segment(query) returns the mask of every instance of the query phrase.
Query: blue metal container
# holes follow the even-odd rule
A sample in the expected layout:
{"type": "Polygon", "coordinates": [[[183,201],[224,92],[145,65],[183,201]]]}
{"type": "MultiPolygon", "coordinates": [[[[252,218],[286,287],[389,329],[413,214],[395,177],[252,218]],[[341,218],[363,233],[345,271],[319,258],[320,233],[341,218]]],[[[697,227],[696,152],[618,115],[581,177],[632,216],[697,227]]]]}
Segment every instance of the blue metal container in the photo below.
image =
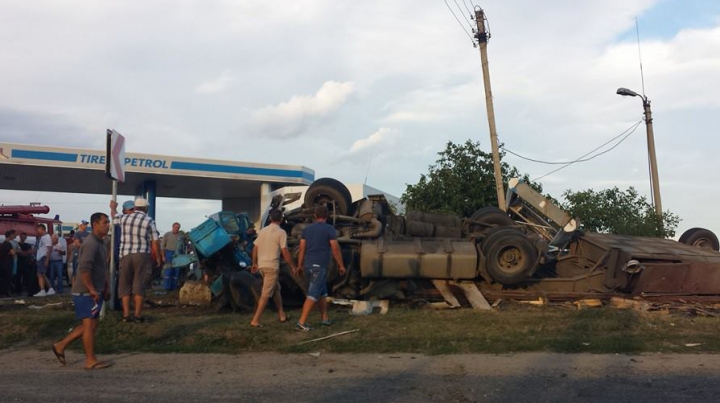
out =
{"type": "Polygon", "coordinates": [[[218,223],[212,219],[208,219],[188,233],[189,237],[198,253],[206,257],[216,253],[232,241],[226,231],[218,225],[218,223]]]}

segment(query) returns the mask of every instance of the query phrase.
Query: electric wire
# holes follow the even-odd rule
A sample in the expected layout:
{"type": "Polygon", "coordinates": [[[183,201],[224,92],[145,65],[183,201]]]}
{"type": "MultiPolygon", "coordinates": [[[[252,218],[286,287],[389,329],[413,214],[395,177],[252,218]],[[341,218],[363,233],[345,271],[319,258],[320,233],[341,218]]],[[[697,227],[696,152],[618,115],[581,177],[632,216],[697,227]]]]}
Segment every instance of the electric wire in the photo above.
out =
{"type": "Polygon", "coordinates": [[[449,5],[447,1],[448,0],[444,0],[445,3],[448,9],[461,27],[473,44],[474,46],[475,42],[474,39],[457,16],[449,5]]]}
{"type": "MultiPolygon", "coordinates": [[[[568,162],[564,165],[541,176],[536,178],[532,179],[532,181],[538,181],[543,178],[548,176],[572,165],[601,148],[601,146],[583,155],[576,160],[568,162]]],[[[605,154],[614,149],[627,139],[631,135],[634,133],[637,128],[642,122],[642,120],[633,126],[630,132],[623,137],[614,145],[610,148],[604,151],[599,153],[588,159],[589,160],[605,154]]]]}
{"type": "Polygon", "coordinates": [[[581,159],[585,156],[588,155],[610,143],[628,133],[628,131],[633,130],[633,131],[642,123],[642,119],[618,135],[609,140],[586,154],[580,159],[572,161],[564,161],[556,162],[546,161],[534,159],[520,155],[505,147],[501,146],[500,148],[509,153],[519,158],[533,162],[549,165],[565,165],[569,163],[581,162],[585,162],[593,159],[598,155],[585,159],[581,159]]]}
{"type": "Polygon", "coordinates": [[[453,0],[459,12],[463,17],[466,23],[472,28],[472,22],[464,12],[458,3],[458,1],[457,0],[453,0]]]}
{"type": "MultiPolygon", "coordinates": [[[[463,0],[463,6],[464,6],[468,13],[471,17],[471,20],[474,13],[469,9],[471,8],[468,8],[466,0],[463,0]]],[[[472,5],[472,3],[470,0],[470,4],[472,5]]]]}

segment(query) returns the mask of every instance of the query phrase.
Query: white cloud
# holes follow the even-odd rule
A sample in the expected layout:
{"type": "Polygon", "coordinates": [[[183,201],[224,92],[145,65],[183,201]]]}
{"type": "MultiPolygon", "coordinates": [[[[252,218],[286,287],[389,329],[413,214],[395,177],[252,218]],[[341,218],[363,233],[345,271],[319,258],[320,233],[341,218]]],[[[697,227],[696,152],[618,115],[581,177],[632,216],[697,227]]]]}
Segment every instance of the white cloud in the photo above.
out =
{"type": "Polygon", "coordinates": [[[280,138],[286,138],[301,134],[308,125],[337,111],[355,91],[355,84],[351,82],[344,82],[326,81],[314,95],[294,96],[287,102],[283,102],[275,106],[270,105],[253,112],[253,117],[258,130],[271,137],[280,138]]]}
{"type": "MultiPolygon", "coordinates": [[[[4,2],[0,16],[0,35],[14,40],[0,42],[0,86],[0,140],[43,145],[103,148],[104,128],[115,128],[128,138],[128,151],[308,166],[319,176],[333,176],[343,181],[361,181],[369,171],[370,185],[397,194],[427,170],[448,141],[479,140],[486,151],[490,149],[480,59],[443,2],[298,0],[281,6],[261,0],[207,2],[158,0],[146,3],[99,1],[77,13],[83,2],[39,0],[35,2],[4,2]]],[[[483,5],[493,33],[488,49],[498,135],[507,148],[529,157],[552,161],[570,161],[613,137],[642,117],[641,102],[614,95],[619,86],[641,91],[635,36],[622,42],[638,16],[641,29],[658,15],[647,10],[669,4],[661,0],[624,0],[539,2],[532,0],[489,0],[483,5]]],[[[720,187],[704,186],[706,173],[716,172],[720,144],[714,136],[720,89],[720,26],[665,32],[662,37],[643,37],[642,50],[647,95],[652,101],[663,206],[685,218],[680,227],[708,226],[720,233],[720,218],[706,214],[720,196],[720,187]]],[[[640,193],[650,196],[644,127],[611,152],[587,163],[577,164],[542,179],[547,191],[557,196],[565,190],[636,182],[640,193]]],[[[504,160],[535,178],[557,167],[533,163],[508,155],[504,160]]],[[[197,208],[197,217],[208,213],[207,208],[197,208]]],[[[658,19],[654,26],[674,25],[658,19]]]]}
{"type": "Polygon", "coordinates": [[[208,94],[219,93],[224,91],[228,89],[235,80],[229,71],[224,71],[220,76],[214,79],[206,81],[200,84],[195,87],[195,91],[198,93],[204,93],[208,94]]]}
{"type": "Polygon", "coordinates": [[[397,135],[397,130],[382,127],[368,137],[357,140],[353,143],[349,151],[350,154],[361,152],[367,150],[376,150],[384,146],[392,145],[394,136],[397,135]]]}

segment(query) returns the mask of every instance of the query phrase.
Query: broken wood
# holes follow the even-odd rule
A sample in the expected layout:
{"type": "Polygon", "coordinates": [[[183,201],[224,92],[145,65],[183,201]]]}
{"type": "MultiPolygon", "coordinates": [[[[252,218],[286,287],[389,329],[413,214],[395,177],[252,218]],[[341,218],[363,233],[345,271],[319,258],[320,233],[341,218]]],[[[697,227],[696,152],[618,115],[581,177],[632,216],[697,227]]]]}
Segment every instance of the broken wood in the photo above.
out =
{"type": "Polygon", "coordinates": [[[602,301],[598,299],[584,299],[582,300],[576,301],[575,300],[574,305],[576,305],[578,309],[592,308],[597,307],[602,307],[602,301]]]}
{"type": "Polygon", "coordinates": [[[460,288],[464,293],[474,310],[488,310],[492,309],[490,305],[483,295],[474,282],[470,281],[461,281],[459,282],[453,282],[453,284],[460,288]]]}
{"type": "Polygon", "coordinates": [[[641,300],[637,300],[629,299],[618,297],[612,297],[610,300],[610,306],[620,309],[633,309],[639,311],[646,311],[650,310],[653,304],[649,302],[641,300]]]}
{"type": "Polygon", "coordinates": [[[518,303],[539,306],[544,306],[548,304],[548,302],[546,298],[542,297],[538,297],[538,299],[536,300],[529,300],[517,301],[518,303]]]}
{"type": "Polygon", "coordinates": [[[451,308],[456,308],[462,306],[453,294],[448,284],[447,280],[432,280],[432,283],[441,294],[447,303],[451,308]]]}

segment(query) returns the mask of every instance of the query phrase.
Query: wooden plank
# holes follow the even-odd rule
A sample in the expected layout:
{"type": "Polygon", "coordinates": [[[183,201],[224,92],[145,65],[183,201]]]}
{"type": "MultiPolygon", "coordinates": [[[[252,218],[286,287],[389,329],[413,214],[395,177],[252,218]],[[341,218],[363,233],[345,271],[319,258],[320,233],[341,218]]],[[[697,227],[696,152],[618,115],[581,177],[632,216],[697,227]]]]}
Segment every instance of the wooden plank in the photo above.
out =
{"type": "Polygon", "coordinates": [[[441,294],[447,303],[449,304],[451,308],[456,308],[461,306],[459,302],[453,294],[449,287],[447,280],[432,280],[432,283],[441,294]]]}
{"type": "Polygon", "coordinates": [[[474,310],[491,310],[492,308],[486,299],[478,288],[473,281],[462,281],[460,282],[455,282],[454,284],[463,290],[464,293],[474,310]]]}
{"type": "Polygon", "coordinates": [[[596,307],[602,307],[602,301],[599,299],[582,299],[584,300],[575,301],[574,304],[580,309],[596,307]]]}

